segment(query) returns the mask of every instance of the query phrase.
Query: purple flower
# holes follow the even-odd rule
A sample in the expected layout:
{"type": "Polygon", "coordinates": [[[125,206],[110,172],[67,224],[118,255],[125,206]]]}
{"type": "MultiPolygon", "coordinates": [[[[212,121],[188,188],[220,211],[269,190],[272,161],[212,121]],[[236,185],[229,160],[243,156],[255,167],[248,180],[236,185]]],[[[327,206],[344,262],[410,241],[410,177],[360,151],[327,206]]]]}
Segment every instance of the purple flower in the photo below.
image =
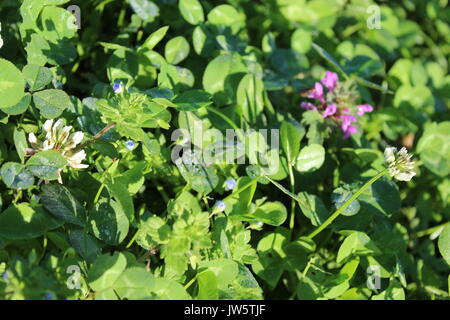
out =
{"type": "Polygon", "coordinates": [[[313,99],[318,99],[322,102],[320,103],[325,103],[324,94],[322,85],[318,82],[316,82],[315,85],[314,89],[310,90],[307,94],[307,97],[313,99]]]}
{"type": "Polygon", "coordinates": [[[323,118],[325,118],[329,116],[331,116],[335,114],[337,110],[337,108],[335,104],[328,104],[326,108],[322,115],[323,118]]]}
{"type": "Polygon", "coordinates": [[[357,120],[355,116],[353,115],[340,115],[341,121],[342,119],[341,129],[345,132],[346,132],[348,128],[351,124],[352,122],[356,122],[357,120]]]}
{"type": "Polygon", "coordinates": [[[303,108],[307,110],[317,110],[317,107],[311,103],[309,102],[303,102],[299,105],[303,108]]]}
{"type": "Polygon", "coordinates": [[[2,276],[2,279],[6,282],[8,282],[7,272],[5,271],[2,276]]]}
{"type": "Polygon", "coordinates": [[[371,105],[367,104],[362,104],[364,105],[358,105],[356,106],[358,110],[357,114],[360,116],[364,115],[366,113],[371,112],[373,111],[373,107],[371,105]]]}
{"type": "Polygon", "coordinates": [[[236,185],[236,180],[233,178],[230,179],[225,182],[225,189],[228,191],[232,190],[236,187],[237,183],[236,185]]]}
{"type": "Polygon", "coordinates": [[[115,82],[113,86],[112,85],[113,91],[117,94],[118,94],[122,93],[124,89],[122,84],[119,82],[115,82]]]}
{"type": "Polygon", "coordinates": [[[324,78],[322,79],[321,80],[322,84],[323,84],[327,87],[329,91],[333,91],[337,84],[339,80],[338,81],[338,76],[337,74],[333,72],[327,71],[324,78]]]}
{"type": "Polygon", "coordinates": [[[353,134],[357,132],[357,131],[356,127],[352,125],[350,125],[346,128],[347,129],[342,131],[344,131],[344,135],[343,137],[344,139],[348,139],[352,133],[353,134]]]}
{"type": "Polygon", "coordinates": [[[53,296],[53,294],[51,293],[46,293],[44,297],[44,300],[52,300],[53,296]]]}

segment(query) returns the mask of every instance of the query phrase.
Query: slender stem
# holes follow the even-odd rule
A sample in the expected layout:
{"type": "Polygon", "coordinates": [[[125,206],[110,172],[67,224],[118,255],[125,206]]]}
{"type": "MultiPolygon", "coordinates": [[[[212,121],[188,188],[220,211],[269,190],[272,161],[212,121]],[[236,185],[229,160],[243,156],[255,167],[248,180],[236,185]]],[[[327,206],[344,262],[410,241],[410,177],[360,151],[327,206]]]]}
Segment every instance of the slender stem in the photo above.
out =
{"type": "Polygon", "coordinates": [[[256,179],[249,182],[237,190],[237,191],[232,193],[225,197],[222,201],[226,201],[227,200],[233,196],[238,194],[242,192],[250,187],[256,183],[257,183],[257,181],[256,179]]]}
{"type": "Polygon", "coordinates": [[[208,202],[207,197],[203,196],[202,199],[205,204],[207,210],[209,211],[210,209],[208,202]]]}
{"type": "MultiPolygon", "coordinates": [[[[294,228],[295,218],[295,212],[296,200],[293,198],[291,198],[291,213],[289,225],[290,231],[292,233],[294,228]]],[[[291,188],[291,193],[294,194],[295,192],[295,181],[291,163],[290,165],[289,163],[289,172],[291,188]]]]}
{"type": "Polygon", "coordinates": [[[385,169],[372,178],[367,182],[355,193],[340,207],[321,225],[318,227],[311,233],[306,237],[310,239],[311,239],[317,235],[318,234],[335,220],[342,212],[370,186],[376,181],[380,178],[387,173],[387,169],[385,169]]]}
{"type": "Polygon", "coordinates": [[[13,201],[14,205],[15,204],[19,201],[22,196],[22,190],[19,190],[17,193],[17,194],[14,200],[13,201]]]}
{"type": "Polygon", "coordinates": [[[106,127],[101,130],[91,139],[82,144],[75,149],[80,150],[93,143],[98,139],[108,132],[109,130],[113,129],[116,125],[117,124],[113,122],[109,124],[106,127]]]}
{"type": "Polygon", "coordinates": [[[244,141],[244,137],[241,132],[241,129],[227,116],[219,110],[215,108],[208,106],[204,107],[209,111],[213,112],[214,113],[220,117],[232,127],[235,131],[239,138],[242,142],[244,141]]]}
{"type": "Polygon", "coordinates": [[[186,290],[196,281],[196,276],[194,276],[184,287],[185,291],[186,290]]]}
{"type": "Polygon", "coordinates": [[[417,237],[421,237],[432,234],[438,231],[448,225],[450,225],[450,222],[446,222],[444,223],[430,228],[417,232],[417,237]]]}
{"type": "Polygon", "coordinates": [[[299,202],[299,200],[298,196],[288,190],[280,184],[267,176],[263,176],[267,179],[279,189],[284,193],[286,194],[296,201],[299,202]]]}
{"type": "Polygon", "coordinates": [[[127,249],[133,244],[137,237],[138,233],[138,230],[134,235],[129,242],[126,247],[127,249]]]}
{"type": "Polygon", "coordinates": [[[162,197],[165,202],[167,203],[170,199],[168,195],[164,189],[164,187],[158,184],[157,184],[155,180],[151,180],[154,181],[152,182],[156,184],[156,188],[162,197]]]}
{"type": "MultiPolygon", "coordinates": [[[[222,201],[225,201],[236,195],[237,195],[250,187],[256,184],[257,183],[257,179],[256,179],[249,182],[240,188],[236,191],[230,194],[224,198],[223,199],[222,201]]],[[[209,218],[212,218],[216,213],[215,214],[214,212],[209,215],[209,218]]]]}
{"type": "Polygon", "coordinates": [[[101,194],[103,190],[106,185],[103,183],[102,183],[98,190],[93,202],[95,205],[98,201],[101,194]]]}

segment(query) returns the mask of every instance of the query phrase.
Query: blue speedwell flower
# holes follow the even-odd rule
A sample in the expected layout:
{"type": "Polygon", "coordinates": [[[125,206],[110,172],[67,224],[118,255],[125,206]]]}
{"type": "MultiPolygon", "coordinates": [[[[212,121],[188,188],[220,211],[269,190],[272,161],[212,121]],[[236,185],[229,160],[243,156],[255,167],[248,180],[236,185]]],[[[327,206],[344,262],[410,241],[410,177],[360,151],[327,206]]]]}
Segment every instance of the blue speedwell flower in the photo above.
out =
{"type": "Polygon", "coordinates": [[[226,205],[224,201],[219,200],[219,201],[216,202],[213,209],[213,213],[218,213],[222,212],[226,209],[226,205]]]}
{"type": "Polygon", "coordinates": [[[225,189],[228,191],[233,190],[236,186],[237,184],[235,179],[234,178],[230,178],[232,179],[226,180],[225,185],[225,189]]]}
{"type": "Polygon", "coordinates": [[[125,145],[127,149],[131,151],[132,150],[134,149],[136,145],[134,141],[130,140],[129,140],[125,142],[125,145]]]}
{"type": "Polygon", "coordinates": [[[117,94],[118,94],[122,93],[124,89],[123,85],[119,82],[115,82],[113,86],[112,85],[113,91],[117,94]]]}

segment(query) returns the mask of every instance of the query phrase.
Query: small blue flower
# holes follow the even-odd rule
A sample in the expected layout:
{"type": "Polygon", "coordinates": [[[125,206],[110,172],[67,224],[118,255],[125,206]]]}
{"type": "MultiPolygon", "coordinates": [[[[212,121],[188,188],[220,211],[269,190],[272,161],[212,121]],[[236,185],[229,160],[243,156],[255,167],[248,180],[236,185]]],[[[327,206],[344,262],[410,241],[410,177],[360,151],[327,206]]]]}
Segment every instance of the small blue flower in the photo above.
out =
{"type": "Polygon", "coordinates": [[[112,85],[113,91],[117,94],[118,94],[122,93],[124,89],[123,85],[119,82],[115,82],[113,86],[112,85]]]}
{"type": "Polygon", "coordinates": [[[225,190],[229,191],[234,189],[235,188],[237,184],[235,179],[234,178],[230,178],[232,179],[226,180],[225,185],[225,190]]]}
{"type": "Polygon", "coordinates": [[[44,300],[52,300],[53,296],[53,294],[51,293],[46,293],[44,297],[44,300]]]}
{"type": "Polygon", "coordinates": [[[216,202],[214,206],[213,212],[216,213],[223,212],[226,208],[226,203],[220,200],[216,202]]]}
{"type": "Polygon", "coordinates": [[[127,149],[131,151],[132,150],[134,149],[136,145],[134,141],[130,140],[129,140],[125,142],[125,145],[127,149]]]}
{"type": "Polygon", "coordinates": [[[5,271],[2,276],[2,279],[6,282],[8,282],[7,272],[5,271]]]}

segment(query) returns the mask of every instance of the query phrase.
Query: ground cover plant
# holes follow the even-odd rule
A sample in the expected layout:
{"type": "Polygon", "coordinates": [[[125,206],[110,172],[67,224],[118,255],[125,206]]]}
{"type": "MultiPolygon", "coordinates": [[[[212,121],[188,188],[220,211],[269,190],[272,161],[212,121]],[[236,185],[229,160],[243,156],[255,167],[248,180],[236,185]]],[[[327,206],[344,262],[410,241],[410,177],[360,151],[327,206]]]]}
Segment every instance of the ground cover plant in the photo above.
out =
{"type": "Polygon", "coordinates": [[[450,273],[450,73],[450,8],[447,0],[401,0],[395,1],[337,0],[1,0],[0,13],[0,299],[362,299],[366,300],[449,299],[450,273]]]}

